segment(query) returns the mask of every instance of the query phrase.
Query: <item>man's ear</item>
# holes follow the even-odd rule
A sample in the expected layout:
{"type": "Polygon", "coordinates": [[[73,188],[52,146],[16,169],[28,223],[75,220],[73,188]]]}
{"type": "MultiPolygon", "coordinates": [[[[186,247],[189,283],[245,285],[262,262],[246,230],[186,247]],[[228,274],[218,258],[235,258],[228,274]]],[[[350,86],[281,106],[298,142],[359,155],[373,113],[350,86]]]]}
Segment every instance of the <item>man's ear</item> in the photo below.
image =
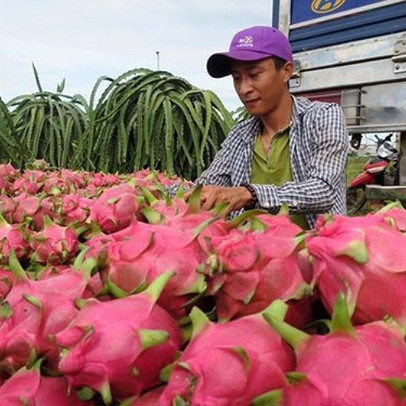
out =
{"type": "Polygon", "coordinates": [[[293,64],[291,61],[287,61],[284,65],[282,69],[283,69],[284,75],[284,82],[287,83],[288,83],[293,73],[293,64]]]}

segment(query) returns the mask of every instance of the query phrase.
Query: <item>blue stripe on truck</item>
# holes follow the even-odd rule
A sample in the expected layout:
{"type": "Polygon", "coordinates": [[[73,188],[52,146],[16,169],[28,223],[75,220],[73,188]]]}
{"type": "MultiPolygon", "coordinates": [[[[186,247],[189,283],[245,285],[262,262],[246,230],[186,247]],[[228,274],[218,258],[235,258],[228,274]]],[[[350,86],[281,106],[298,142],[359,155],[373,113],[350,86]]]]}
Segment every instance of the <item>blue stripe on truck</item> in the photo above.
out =
{"type": "Polygon", "coordinates": [[[359,40],[380,36],[403,31],[406,31],[406,2],[375,9],[365,12],[301,28],[290,30],[289,37],[292,45],[293,53],[297,52],[359,40]]]}

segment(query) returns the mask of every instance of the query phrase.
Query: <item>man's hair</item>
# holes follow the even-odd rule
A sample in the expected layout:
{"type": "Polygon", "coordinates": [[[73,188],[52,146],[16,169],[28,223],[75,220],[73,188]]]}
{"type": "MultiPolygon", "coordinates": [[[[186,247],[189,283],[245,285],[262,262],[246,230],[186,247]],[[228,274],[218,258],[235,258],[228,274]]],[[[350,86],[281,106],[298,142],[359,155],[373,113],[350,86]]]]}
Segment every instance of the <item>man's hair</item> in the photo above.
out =
{"type": "MultiPolygon", "coordinates": [[[[287,61],[281,58],[274,56],[271,57],[271,58],[274,62],[275,68],[277,71],[281,70],[287,61]]],[[[287,84],[287,88],[290,89],[290,85],[288,80],[287,84]]]]}
{"type": "Polygon", "coordinates": [[[274,62],[274,63],[276,70],[280,70],[284,66],[287,61],[281,58],[274,56],[271,57],[271,58],[274,62]]]}

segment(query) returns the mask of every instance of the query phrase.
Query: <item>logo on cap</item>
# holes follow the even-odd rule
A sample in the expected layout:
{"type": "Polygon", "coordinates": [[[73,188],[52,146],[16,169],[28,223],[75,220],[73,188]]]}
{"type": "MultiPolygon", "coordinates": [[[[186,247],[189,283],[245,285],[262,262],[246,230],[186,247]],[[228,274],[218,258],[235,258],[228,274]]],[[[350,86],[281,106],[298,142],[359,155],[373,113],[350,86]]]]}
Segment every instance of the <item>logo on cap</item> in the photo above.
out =
{"type": "Polygon", "coordinates": [[[311,6],[313,12],[318,13],[327,13],[335,11],[345,3],[345,0],[313,0],[311,6]]]}
{"type": "Polygon", "coordinates": [[[251,36],[246,36],[244,37],[239,39],[238,42],[237,47],[253,47],[254,38],[251,36]]]}

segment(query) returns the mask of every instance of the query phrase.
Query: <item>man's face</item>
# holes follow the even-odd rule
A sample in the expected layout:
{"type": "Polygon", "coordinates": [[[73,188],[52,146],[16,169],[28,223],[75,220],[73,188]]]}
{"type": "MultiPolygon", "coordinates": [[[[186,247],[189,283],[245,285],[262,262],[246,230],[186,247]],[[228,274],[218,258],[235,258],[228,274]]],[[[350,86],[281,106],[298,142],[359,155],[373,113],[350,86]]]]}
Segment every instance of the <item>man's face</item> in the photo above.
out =
{"type": "Polygon", "coordinates": [[[281,69],[276,69],[274,61],[270,58],[252,62],[237,61],[233,60],[231,63],[231,73],[235,89],[240,99],[251,114],[255,116],[264,116],[273,111],[275,111],[282,96],[288,92],[287,83],[292,73],[292,63],[287,61],[281,69]]]}

